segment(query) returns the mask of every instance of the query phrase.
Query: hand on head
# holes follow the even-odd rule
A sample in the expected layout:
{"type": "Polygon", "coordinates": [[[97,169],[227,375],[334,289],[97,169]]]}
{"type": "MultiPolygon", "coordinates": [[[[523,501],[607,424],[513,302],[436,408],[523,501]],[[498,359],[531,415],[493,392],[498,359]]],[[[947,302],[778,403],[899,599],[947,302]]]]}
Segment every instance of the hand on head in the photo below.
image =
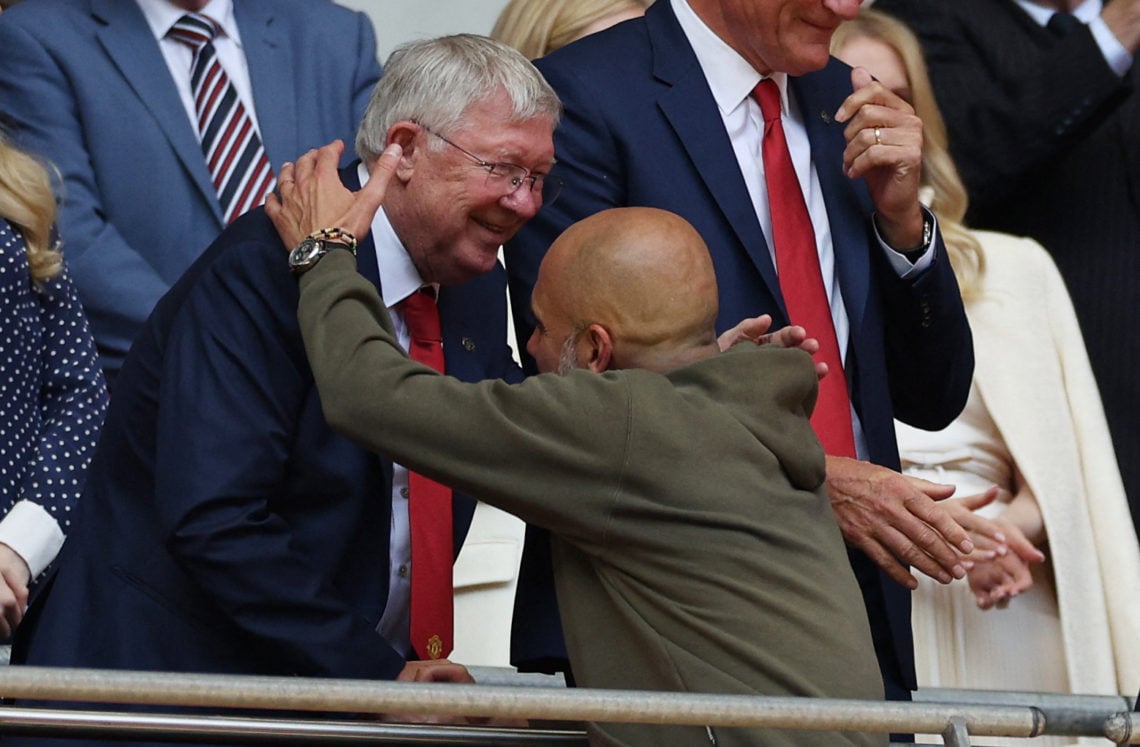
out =
{"type": "Polygon", "coordinates": [[[270,194],[266,201],[266,211],[287,249],[292,249],[310,234],[323,228],[337,227],[347,230],[359,239],[368,234],[373,217],[383,202],[387,188],[401,156],[399,145],[389,145],[373,165],[368,183],[355,194],[347,189],[340,180],[337,167],[344,146],[342,141],[337,140],[316,150],[310,150],[294,163],[285,163],[278,176],[279,194],[270,194]]]}

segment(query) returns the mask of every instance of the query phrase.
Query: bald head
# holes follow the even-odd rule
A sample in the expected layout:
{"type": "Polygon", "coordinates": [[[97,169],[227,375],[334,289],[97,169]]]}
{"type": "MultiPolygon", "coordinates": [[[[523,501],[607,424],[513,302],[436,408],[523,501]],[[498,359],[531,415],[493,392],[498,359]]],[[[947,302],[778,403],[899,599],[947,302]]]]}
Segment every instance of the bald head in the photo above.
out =
{"type": "MultiPolygon", "coordinates": [[[[718,307],[715,275],[706,245],[690,224],[671,212],[650,208],[620,208],[604,211],[570,226],[550,248],[541,266],[533,297],[533,308],[541,325],[535,337],[548,336],[547,344],[564,346],[560,353],[571,350],[565,340],[572,339],[577,366],[598,368],[646,368],[663,372],[717,352],[715,325],[718,307]],[[602,366],[594,358],[599,336],[610,349],[602,366]]],[[[548,364],[532,350],[542,370],[554,370],[556,364],[548,364]]],[[[533,337],[528,349],[543,342],[533,337]]]]}

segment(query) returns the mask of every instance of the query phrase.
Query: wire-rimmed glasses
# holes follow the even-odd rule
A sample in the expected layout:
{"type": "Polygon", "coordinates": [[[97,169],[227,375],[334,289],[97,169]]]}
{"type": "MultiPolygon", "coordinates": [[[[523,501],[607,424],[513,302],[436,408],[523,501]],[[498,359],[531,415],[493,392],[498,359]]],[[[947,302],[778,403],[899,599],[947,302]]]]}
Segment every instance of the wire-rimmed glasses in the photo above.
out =
{"type": "Polygon", "coordinates": [[[539,195],[541,199],[541,207],[553,203],[561,192],[563,184],[562,180],[549,174],[532,172],[528,169],[519,165],[506,162],[490,162],[481,158],[421,123],[423,129],[459,151],[488,173],[488,182],[502,183],[504,191],[503,196],[514,193],[525,183],[529,182],[530,191],[539,195]]]}

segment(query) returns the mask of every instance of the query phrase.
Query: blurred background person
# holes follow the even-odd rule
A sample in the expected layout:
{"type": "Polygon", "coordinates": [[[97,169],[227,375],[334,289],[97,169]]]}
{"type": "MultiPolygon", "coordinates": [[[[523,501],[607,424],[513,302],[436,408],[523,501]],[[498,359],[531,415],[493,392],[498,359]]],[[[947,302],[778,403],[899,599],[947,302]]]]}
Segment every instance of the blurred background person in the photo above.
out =
{"type": "MultiPolygon", "coordinates": [[[[833,38],[833,53],[848,63],[864,67],[913,106],[924,123],[923,194],[938,218],[962,292],[974,336],[976,367],[968,404],[960,417],[945,430],[930,433],[898,423],[899,448],[906,473],[958,486],[957,497],[978,494],[995,484],[1001,489],[997,502],[979,511],[996,519],[1015,548],[1024,538],[1048,552],[1047,562],[1035,562],[1030,550],[996,555],[976,550],[966,579],[944,586],[923,578],[914,596],[913,619],[917,673],[920,686],[1114,694],[1133,690],[1140,679],[1140,556],[1101,404],[1069,296],[1049,254],[1032,239],[965,229],[966,193],[947,150],[946,129],[935,102],[918,42],[903,23],[865,7],[856,19],[843,24],[833,38]]],[[[974,537],[981,548],[987,539],[974,537]]]]}
{"type": "Polygon", "coordinates": [[[626,20],[642,16],[649,3],[642,0],[510,0],[501,12],[490,35],[495,39],[515,47],[529,59],[537,59],[576,40],[626,20]]]}
{"type": "Polygon", "coordinates": [[[57,227],[68,248],[69,265],[97,343],[105,373],[112,387],[128,350],[157,301],[234,217],[260,204],[282,162],[333,139],[351,140],[380,72],[372,23],[367,17],[323,0],[26,0],[0,15],[0,98],[12,120],[11,136],[18,145],[57,164],[64,184],[57,227]]]}
{"type": "Polygon", "coordinates": [[[902,19],[921,41],[936,98],[947,120],[950,149],[969,193],[971,226],[1033,237],[1050,252],[1070,292],[1104,404],[1118,464],[1131,505],[1133,526],[1140,528],[1140,380],[1140,335],[1121,331],[1121,321],[1130,327],[1140,316],[1140,75],[1134,57],[1140,49],[1140,0],[877,0],[874,7],[902,19]]]}
{"type": "MultiPolygon", "coordinates": [[[[91,334],[54,237],[56,206],[48,173],[35,159],[15,148],[0,132],[0,492],[0,608],[0,638],[6,638],[22,619],[30,584],[53,562],[63,543],[72,510],[79,495],[107,405],[106,389],[91,334]]],[[[7,662],[7,646],[0,657],[7,662]]]]}

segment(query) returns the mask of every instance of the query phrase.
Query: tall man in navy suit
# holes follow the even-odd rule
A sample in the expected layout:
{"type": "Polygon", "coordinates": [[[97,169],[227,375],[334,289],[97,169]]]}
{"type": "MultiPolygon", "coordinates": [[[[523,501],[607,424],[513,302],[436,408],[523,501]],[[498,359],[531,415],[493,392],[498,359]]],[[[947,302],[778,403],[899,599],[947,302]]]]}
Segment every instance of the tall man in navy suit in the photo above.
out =
{"type": "MultiPolygon", "coordinates": [[[[410,657],[408,610],[408,472],[334,434],[326,425],[296,322],[297,284],[281,261],[281,241],[261,208],[234,222],[160,302],[126,360],[74,525],[54,578],[44,583],[20,629],[13,660],[34,665],[394,679],[410,657]]],[[[559,100],[531,64],[509,47],[478,37],[446,37],[396,50],[366,112],[356,145],[364,163],[342,173],[348,187],[358,189],[386,146],[397,142],[404,152],[385,205],[357,250],[361,272],[373,280],[403,323],[397,304],[426,285],[437,286],[447,373],[467,381],[491,378],[521,379],[506,342],[505,273],[497,261],[498,246],[539,210],[541,177],[553,164],[552,132],[560,114],[559,100]],[[512,181],[507,166],[527,176],[512,181]]],[[[474,504],[455,496],[455,548],[468,527],[474,504]]]]}
{"type": "Polygon", "coordinates": [[[155,304],[226,225],[224,212],[202,148],[191,79],[194,51],[171,35],[172,26],[188,11],[199,13],[220,26],[212,45],[259,137],[274,174],[286,159],[336,138],[348,140],[355,131],[380,72],[372,26],[367,17],[323,0],[26,0],[0,16],[0,107],[14,123],[14,136],[27,149],[57,164],[62,177],[59,227],[74,278],[110,380],[117,374],[128,349],[155,304]]]}
{"type": "MultiPolygon", "coordinates": [[[[791,318],[772,241],[773,202],[785,199],[787,190],[769,194],[762,155],[765,119],[753,93],[767,77],[776,83],[782,128],[810,222],[826,297],[822,317],[830,315],[842,369],[849,401],[838,413],[849,419],[854,449],[846,456],[828,453],[828,489],[865,596],[888,695],[903,699],[914,685],[906,562],[943,581],[964,574],[955,550],[970,547],[965,533],[934,500],[949,495],[949,489],[899,476],[892,417],[931,429],[947,425],[965,403],[973,365],[968,325],[934,220],[917,201],[922,148],[921,124],[907,105],[862,72],[829,58],[828,45],[835,26],[858,11],[859,0],[659,0],[645,16],[574,43],[537,63],[565,103],[565,117],[556,137],[557,173],[568,183],[564,197],[518,234],[506,253],[516,309],[524,309],[542,254],[555,236],[573,221],[617,205],[653,206],[676,212],[691,222],[709,245],[717,274],[720,298],[719,329],[744,316],[771,313],[777,326],[805,321],[791,318]]],[[[548,656],[550,642],[521,637],[540,630],[534,624],[515,632],[515,660],[548,656]]],[[[523,576],[516,613],[531,615],[551,602],[532,592],[523,576]]],[[[715,484],[717,467],[711,463],[707,479],[715,484]]],[[[518,320],[523,340],[531,326],[518,320]]],[[[823,331],[808,327],[807,334],[821,338],[823,331]]]]}
{"type": "Polygon", "coordinates": [[[969,220],[972,226],[1034,237],[1051,252],[1070,292],[1103,403],[1136,529],[1140,533],[1140,398],[1140,337],[1130,329],[1140,316],[1140,148],[1140,76],[1140,1],[1130,0],[886,0],[880,8],[906,22],[922,41],[934,91],[946,121],[951,151],[970,196],[969,220]],[[1121,319],[1130,327],[1121,335],[1121,319]]]}

